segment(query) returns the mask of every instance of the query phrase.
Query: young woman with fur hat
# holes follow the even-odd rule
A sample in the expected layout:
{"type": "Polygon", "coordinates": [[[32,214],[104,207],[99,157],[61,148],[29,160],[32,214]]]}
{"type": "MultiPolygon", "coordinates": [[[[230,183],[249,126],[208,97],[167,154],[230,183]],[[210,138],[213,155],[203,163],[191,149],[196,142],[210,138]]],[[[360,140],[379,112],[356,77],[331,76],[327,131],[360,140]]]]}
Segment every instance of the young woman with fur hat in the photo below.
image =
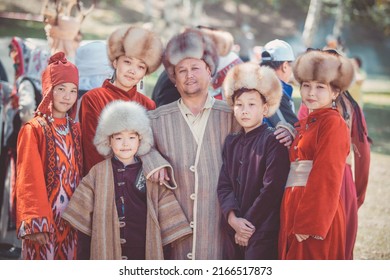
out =
{"type": "Polygon", "coordinates": [[[160,39],[155,33],[140,27],[132,26],[127,26],[116,30],[109,36],[107,44],[108,57],[114,69],[114,74],[112,80],[106,79],[101,87],[89,91],[82,97],[79,116],[83,134],[83,151],[85,156],[84,167],[84,175],[86,175],[92,166],[104,159],[96,150],[92,142],[95,135],[98,117],[105,106],[110,102],[115,100],[134,101],[142,105],[148,110],[152,110],[156,107],[154,102],[146,96],[137,91],[137,83],[146,75],[153,73],[160,66],[163,49],[162,43],[160,39]]]}
{"type": "Polygon", "coordinates": [[[300,84],[300,90],[303,102],[309,110],[309,115],[305,118],[300,120],[297,126],[298,134],[290,149],[291,166],[281,209],[281,226],[279,242],[279,258],[284,259],[345,259],[345,246],[346,224],[342,200],[340,195],[345,165],[350,147],[350,139],[347,125],[337,109],[335,102],[339,95],[348,88],[353,78],[353,70],[352,65],[348,59],[331,50],[324,51],[318,50],[309,50],[297,59],[293,68],[294,76],[300,84]]]}
{"type": "MultiPolygon", "coordinates": [[[[349,90],[342,92],[337,101],[337,105],[338,109],[345,120],[349,129],[351,140],[351,150],[346,162],[341,194],[342,194],[346,219],[346,240],[345,244],[346,250],[346,259],[353,259],[353,253],[357,235],[358,227],[358,210],[362,205],[364,201],[368,183],[370,166],[370,148],[371,140],[368,135],[368,131],[366,121],[362,109],[349,92],[349,90]],[[351,171],[354,166],[354,172],[351,171]]],[[[297,116],[301,119],[306,118],[309,113],[307,107],[302,103],[297,116]]]]}
{"type": "Polygon", "coordinates": [[[36,116],[25,124],[20,130],[17,145],[16,209],[17,215],[17,236],[22,239],[22,259],[76,259],[77,232],[62,219],[63,211],[67,205],[81,178],[82,161],[81,142],[81,134],[79,124],[73,121],[76,113],[76,105],[78,86],[78,69],[65,58],[65,54],[61,52],[50,57],[49,63],[42,76],[42,90],[43,98],[37,109],[36,116]]]}
{"type": "Polygon", "coordinates": [[[79,250],[79,259],[164,259],[163,246],[170,244],[192,232],[186,217],[171,190],[175,185],[156,186],[150,180],[146,181],[139,156],[148,153],[153,143],[153,137],[148,117],[145,108],[135,102],[129,102],[118,100],[108,104],[102,112],[97,128],[94,143],[98,152],[107,159],[96,164],[82,180],[63,215],[65,219],[80,231],[79,250]]]}
{"type": "Polygon", "coordinates": [[[223,88],[226,99],[233,109],[235,118],[242,127],[241,132],[227,136],[223,150],[222,158],[223,162],[219,178],[217,193],[223,216],[222,222],[224,246],[223,259],[278,259],[278,242],[280,205],[289,170],[289,161],[287,148],[277,140],[273,129],[263,122],[263,118],[272,115],[278,109],[282,95],[282,89],[278,78],[273,70],[268,67],[262,67],[253,63],[244,63],[235,66],[228,73],[223,83],[223,88]]]}

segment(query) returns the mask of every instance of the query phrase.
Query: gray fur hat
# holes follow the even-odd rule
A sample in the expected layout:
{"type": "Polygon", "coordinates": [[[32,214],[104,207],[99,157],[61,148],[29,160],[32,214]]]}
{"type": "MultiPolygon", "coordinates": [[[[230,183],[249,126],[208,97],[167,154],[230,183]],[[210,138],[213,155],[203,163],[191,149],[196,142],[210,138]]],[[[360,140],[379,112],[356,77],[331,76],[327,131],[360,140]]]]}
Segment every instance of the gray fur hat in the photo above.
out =
{"type": "Polygon", "coordinates": [[[293,73],[296,80],[301,84],[306,81],[317,81],[323,83],[329,84],[341,90],[342,92],[348,89],[354,77],[354,71],[353,66],[349,59],[339,54],[321,50],[309,50],[298,57],[293,66],[293,73]]]}
{"type": "Polygon", "coordinates": [[[169,41],[163,55],[163,63],[169,77],[172,82],[175,83],[175,78],[174,67],[182,60],[186,58],[193,58],[203,60],[207,64],[210,69],[212,77],[214,75],[218,66],[218,62],[219,58],[217,50],[215,45],[211,38],[207,35],[198,29],[187,29],[182,33],[175,36],[169,41]]]}
{"type": "Polygon", "coordinates": [[[100,116],[93,143],[100,154],[105,157],[110,157],[113,153],[110,144],[109,137],[124,130],[136,132],[140,137],[140,144],[137,155],[143,155],[149,152],[150,149],[153,145],[153,137],[149,119],[145,108],[136,102],[117,100],[108,104],[103,110],[100,116]]]}
{"type": "Polygon", "coordinates": [[[161,39],[153,32],[141,27],[133,26],[125,26],[127,27],[118,28],[109,36],[107,45],[108,55],[111,63],[117,58],[123,55],[130,57],[134,57],[143,61],[147,66],[147,74],[153,73],[160,66],[163,52],[163,45],[161,39]]]}
{"type": "Polygon", "coordinates": [[[235,66],[229,70],[222,85],[224,94],[229,105],[233,107],[233,102],[232,98],[235,92],[240,89],[244,89],[256,90],[264,97],[269,108],[267,115],[265,117],[271,116],[276,112],[279,107],[282,96],[282,89],[280,81],[276,75],[274,70],[266,66],[260,66],[256,63],[246,62],[235,66]]]}

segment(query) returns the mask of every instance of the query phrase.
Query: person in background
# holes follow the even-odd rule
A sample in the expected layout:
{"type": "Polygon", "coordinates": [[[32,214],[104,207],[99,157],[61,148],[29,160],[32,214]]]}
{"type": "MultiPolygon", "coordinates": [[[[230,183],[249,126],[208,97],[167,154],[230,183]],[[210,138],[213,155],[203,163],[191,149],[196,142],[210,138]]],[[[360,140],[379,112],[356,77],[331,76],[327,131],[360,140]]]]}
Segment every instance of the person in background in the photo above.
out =
{"type": "Polygon", "coordinates": [[[152,110],[156,108],[154,101],[137,91],[137,84],[145,75],[153,73],[160,66],[163,49],[161,39],[154,33],[141,27],[131,26],[125,26],[114,31],[109,37],[107,43],[108,57],[115,71],[111,80],[105,80],[102,86],[89,91],[82,97],[80,108],[79,115],[83,136],[83,151],[85,158],[83,172],[85,176],[93,165],[105,159],[97,152],[93,143],[99,115],[105,106],[112,101],[117,100],[134,101],[142,105],[148,110],[152,110]]]}
{"type": "Polygon", "coordinates": [[[353,98],[359,105],[361,109],[363,109],[364,101],[362,88],[363,84],[366,79],[367,75],[363,68],[362,67],[362,60],[359,56],[355,56],[351,58],[351,61],[354,67],[355,73],[355,77],[353,82],[351,86],[348,91],[353,98]]]}
{"type": "Polygon", "coordinates": [[[192,233],[189,223],[171,190],[175,185],[158,186],[145,178],[141,161],[139,157],[148,152],[153,144],[153,137],[145,107],[135,102],[117,100],[108,104],[103,110],[99,120],[94,141],[97,150],[106,159],[93,167],[77,188],[68,206],[63,214],[63,218],[80,231],[78,259],[129,259],[133,260],[148,259],[160,259],[169,258],[169,247],[164,254],[163,247],[192,233]]]}
{"type": "Polygon", "coordinates": [[[263,123],[263,117],[271,115],[278,109],[282,95],[282,89],[278,78],[273,70],[267,67],[252,63],[245,63],[236,66],[229,71],[223,83],[224,93],[229,104],[233,109],[234,115],[238,123],[243,127],[239,133],[227,135],[222,154],[222,166],[218,182],[217,192],[220,206],[223,215],[222,222],[224,248],[223,259],[278,259],[278,239],[280,219],[280,206],[290,166],[287,148],[276,139],[273,128],[269,128],[267,124],[263,123]]]}
{"type": "Polygon", "coordinates": [[[262,54],[262,59],[261,66],[268,66],[274,70],[281,83],[283,90],[283,96],[279,107],[275,113],[267,118],[265,118],[265,122],[271,127],[275,127],[280,122],[284,123],[291,127],[298,121],[298,119],[295,113],[294,103],[292,98],[293,88],[289,83],[292,75],[292,64],[295,58],[292,48],[288,43],[282,40],[276,39],[267,43],[264,47],[262,54]]]}
{"type": "Polygon", "coordinates": [[[62,214],[77,186],[81,178],[82,159],[81,144],[81,134],[79,124],[75,122],[77,93],[78,87],[78,71],[75,65],[66,60],[64,52],[59,52],[50,57],[48,65],[42,75],[42,92],[43,98],[37,109],[36,116],[22,127],[19,134],[17,144],[16,209],[17,226],[16,235],[22,239],[22,258],[26,260],[55,259],[75,259],[77,250],[77,232],[62,219],[62,214]]]}
{"type": "Polygon", "coordinates": [[[110,79],[114,72],[114,67],[113,69],[107,54],[107,43],[104,41],[92,41],[78,47],[76,51],[75,64],[79,71],[79,99],[88,91],[102,86],[105,80],[110,79]]]}
{"type": "Polygon", "coordinates": [[[346,161],[350,150],[350,139],[348,127],[336,107],[336,98],[351,85],[353,77],[353,67],[349,60],[334,51],[308,50],[297,59],[293,68],[294,76],[299,83],[302,100],[309,110],[309,116],[296,123],[298,133],[290,149],[290,157],[291,165],[281,208],[281,226],[279,238],[279,259],[345,259],[346,224],[342,194],[342,184],[346,161]]]}
{"type": "Polygon", "coordinates": [[[84,44],[77,48],[76,53],[75,60],[75,64],[79,71],[79,92],[77,104],[77,109],[76,120],[79,120],[79,112],[82,98],[85,93],[92,89],[99,88],[103,85],[104,81],[112,78],[114,71],[112,67],[111,63],[108,58],[107,51],[107,45],[105,41],[93,41],[88,43],[84,44]]]}

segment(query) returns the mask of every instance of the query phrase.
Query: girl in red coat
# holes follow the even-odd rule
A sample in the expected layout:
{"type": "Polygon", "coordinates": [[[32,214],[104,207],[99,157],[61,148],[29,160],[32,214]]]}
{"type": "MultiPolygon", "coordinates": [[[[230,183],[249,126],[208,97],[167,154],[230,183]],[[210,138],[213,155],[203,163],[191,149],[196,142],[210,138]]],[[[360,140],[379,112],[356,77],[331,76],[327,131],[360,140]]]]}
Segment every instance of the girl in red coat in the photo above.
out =
{"type": "Polygon", "coordinates": [[[300,84],[300,89],[303,103],[308,107],[310,114],[296,124],[298,133],[290,149],[290,156],[291,166],[282,203],[281,214],[281,228],[279,238],[279,258],[284,259],[345,259],[345,216],[342,199],[340,194],[346,159],[349,153],[350,141],[349,133],[346,123],[338,111],[335,102],[341,92],[345,91],[349,86],[353,77],[353,67],[349,60],[341,56],[334,51],[309,50],[297,59],[293,68],[294,76],[300,84]]]}
{"type": "Polygon", "coordinates": [[[85,176],[95,164],[105,160],[97,151],[93,143],[99,116],[106,105],[115,100],[134,101],[140,104],[148,110],[156,109],[155,102],[137,90],[137,85],[145,75],[150,74],[157,70],[161,63],[163,49],[163,45],[160,38],[155,33],[140,27],[130,26],[125,26],[114,31],[108,38],[107,45],[108,57],[114,69],[112,80],[106,79],[101,87],[90,90],[82,97],[79,115],[82,131],[83,150],[85,158],[83,172],[85,176]]]}
{"type": "Polygon", "coordinates": [[[78,91],[78,69],[66,59],[64,53],[60,52],[55,54],[50,58],[49,63],[42,76],[42,90],[43,98],[37,109],[36,116],[22,127],[19,134],[17,145],[17,169],[16,192],[17,226],[17,236],[22,239],[22,258],[35,260],[46,259],[75,259],[77,250],[77,235],[75,230],[62,219],[62,214],[76,188],[80,179],[82,162],[80,128],[78,123],[74,122],[77,107],[76,103],[78,91]]]}

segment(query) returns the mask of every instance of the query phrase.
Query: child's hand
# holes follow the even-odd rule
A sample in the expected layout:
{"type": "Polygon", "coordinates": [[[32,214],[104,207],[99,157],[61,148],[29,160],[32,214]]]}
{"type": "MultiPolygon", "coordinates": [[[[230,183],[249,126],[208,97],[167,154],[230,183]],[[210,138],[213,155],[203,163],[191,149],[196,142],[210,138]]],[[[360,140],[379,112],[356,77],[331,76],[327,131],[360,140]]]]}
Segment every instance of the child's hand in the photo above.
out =
{"type": "Polygon", "coordinates": [[[45,232],[40,232],[38,233],[30,234],[25,236],[25,239],[32,240],[30,241],[36,242],[40,245],[45,245],[50,242],[49,233],[45,232]]]}
{"type": "Polygon", "coordinates": [[[253,224],[247,220],[243,218],[237,218],[233,211],[232,210],[229,214],[228,222],[231,227],[235,230],[236,234],[240,236],[240,239],[244,242],[242,239],[249,239],[255,231],[255,228],[253,224]]]}
{"type": "Polygon", "coordinates": [[[235,236],[235,243],[241,246],[246,247],[248,246],[249,238],[246,238],[236,233],[235,236]]]}
{"type": "Polygon", "coordinates": [[[167,168],[162,168],[158,170],[149,177],[150,180],[155,183],[160,183],[158,184],[163,185],[163,182],[166,181],[170,181],[170,177],[169,179],[167,168]]]}

